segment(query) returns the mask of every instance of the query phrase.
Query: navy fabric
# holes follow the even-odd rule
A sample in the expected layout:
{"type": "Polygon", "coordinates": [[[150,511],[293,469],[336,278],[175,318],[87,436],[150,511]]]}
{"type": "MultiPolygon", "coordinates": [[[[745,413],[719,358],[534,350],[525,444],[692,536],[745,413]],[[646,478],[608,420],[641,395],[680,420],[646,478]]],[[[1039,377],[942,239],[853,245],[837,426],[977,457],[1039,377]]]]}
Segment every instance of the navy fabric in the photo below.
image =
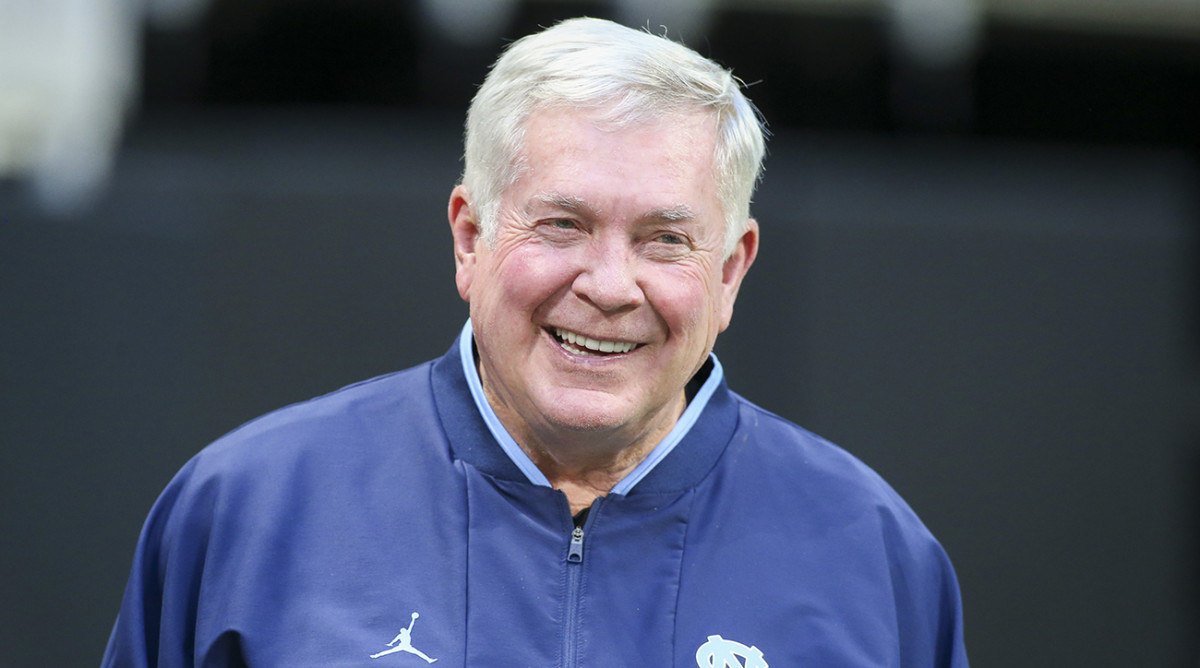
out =
{"type": "Polygon", "coordinates": [[[627,495],[611,494],[595,503],[578,537],[563,493],[528,483],[482,425],[453,348],[441,359],[275,412],[238,429],[202,451],[179,472],[155,505],[142,532],[125,598],[105,656],[104,666],[419,666],[434,658],[439,666],[720,666],[725,659],[746,666],[966,666],[957,583],[945,553],[909,508],[874,472],[840,449],[720,387],[688,437],[627,495]]]}

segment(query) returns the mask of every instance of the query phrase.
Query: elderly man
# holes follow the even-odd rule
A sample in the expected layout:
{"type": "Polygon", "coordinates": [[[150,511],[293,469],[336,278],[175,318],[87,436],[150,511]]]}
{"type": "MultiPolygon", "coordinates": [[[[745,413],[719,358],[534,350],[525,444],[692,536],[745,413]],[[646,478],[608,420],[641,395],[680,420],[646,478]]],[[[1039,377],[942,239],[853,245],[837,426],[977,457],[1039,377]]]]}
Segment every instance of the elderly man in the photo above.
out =
{"type": "Polygon", "coordinates": [[[673,41],[596,20],[576,19],[515,42],[496,63],[468,112],[464,181],[452,191],[448,209],[460,295],[469,303],[470,319],[446,356],[422,366],[362,383],[253,421],[203,450],[173,480],[147,519],[105,666],[355,666],[359,665],[784,667],[801,666],[966,666],[957,583],[944,552],[902,500],[877,476],[847,453],[731,393],[711,349],[730,319],[740,283],[755,259],[760,235],[748,207],[763,153],[763,133],[754,110],[728,72],[673,41]]]}

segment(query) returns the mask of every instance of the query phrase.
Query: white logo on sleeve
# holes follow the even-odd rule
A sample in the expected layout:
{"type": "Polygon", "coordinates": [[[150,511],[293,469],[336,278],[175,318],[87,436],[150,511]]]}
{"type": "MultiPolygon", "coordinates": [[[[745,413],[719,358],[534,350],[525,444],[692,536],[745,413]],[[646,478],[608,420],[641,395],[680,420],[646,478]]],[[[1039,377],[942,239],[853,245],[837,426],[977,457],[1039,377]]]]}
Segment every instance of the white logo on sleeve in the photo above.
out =
{"type": "Polygon", "coordinates": [[[708,641],[701,645],[696,652],[697,665],[701,668],[769,668],[760,650],[753,646],[748,647],[742,643],[724,639],[719,635],[708,636],[708,641]]]}
{"type": "Polygon", "coordinates": [[[437,659],[431,658],[419,650],[413,647],[411,641],[411,637],[412,629],[420,614],[414,611],[411,615],[411,621],[407,628],[401,629],[398,635],[390,642],[386,644],[390,648],[370,656],[370,658],[375,659],[398,652],[406,652],[417,656],[429,663],[434,663],[437,659]]]}

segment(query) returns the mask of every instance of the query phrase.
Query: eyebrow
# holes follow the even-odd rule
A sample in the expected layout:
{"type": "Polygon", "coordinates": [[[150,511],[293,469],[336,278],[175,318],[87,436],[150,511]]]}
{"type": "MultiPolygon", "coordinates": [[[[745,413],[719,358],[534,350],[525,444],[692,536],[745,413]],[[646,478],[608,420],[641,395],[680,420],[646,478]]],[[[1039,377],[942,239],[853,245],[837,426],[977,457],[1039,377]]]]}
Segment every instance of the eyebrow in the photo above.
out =
{"type": "Polygon", "coordinates": [[[672,222],[690,220],[695,218],[696,216],[692,209],[685,204],[678,204],[671,207],[652,210],[644,218],[650,218],[672,222]]]}
{"type": "MultiPolygon", "coordinates": [[[[600,211],[586,202],[583,198],[553,192],[546,194],[533,196],[526,207],[527,211],[538,205],[544,205],[563,210],[584,215],[594,216],[599,215],[600,211]]],[[[696,218],[696,214],[688,205],[681,203],[669,207],[653,209],[645,213],[641,218],[673,222],[691,220],[696,218]]]]}
{"type": "Polygon", "coordinates": [[[600,213],[579,197],[568,196],[555,192],[546,194],[533,196],[526,207],[527,212],[531,210],[537,205],[544,205],[559,209],[582,214],[595,214],[600,213]]]}

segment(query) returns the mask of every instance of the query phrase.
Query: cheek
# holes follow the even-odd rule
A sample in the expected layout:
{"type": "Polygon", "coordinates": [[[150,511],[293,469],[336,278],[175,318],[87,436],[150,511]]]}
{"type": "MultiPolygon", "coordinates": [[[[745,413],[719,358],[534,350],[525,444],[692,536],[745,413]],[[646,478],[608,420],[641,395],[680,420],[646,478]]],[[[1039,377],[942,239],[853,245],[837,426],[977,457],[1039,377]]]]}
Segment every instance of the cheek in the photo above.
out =
{"type": "Polygon", "coordinates": [[[533,247],[517,250],[508,255],[497,277],[497,288],[503,291],[503,299],[510,307],[533,309],[570,284],[572,273],[569,258],[540,247],[533,247]]]}
{"type": "Polygon", "coordinates": [[[653,294],[648,295],[656,310],[676,336],[709,338],[720,317],[719,281],[700,270],[681,270],[668,272],[655,282],[653,294]]]}

